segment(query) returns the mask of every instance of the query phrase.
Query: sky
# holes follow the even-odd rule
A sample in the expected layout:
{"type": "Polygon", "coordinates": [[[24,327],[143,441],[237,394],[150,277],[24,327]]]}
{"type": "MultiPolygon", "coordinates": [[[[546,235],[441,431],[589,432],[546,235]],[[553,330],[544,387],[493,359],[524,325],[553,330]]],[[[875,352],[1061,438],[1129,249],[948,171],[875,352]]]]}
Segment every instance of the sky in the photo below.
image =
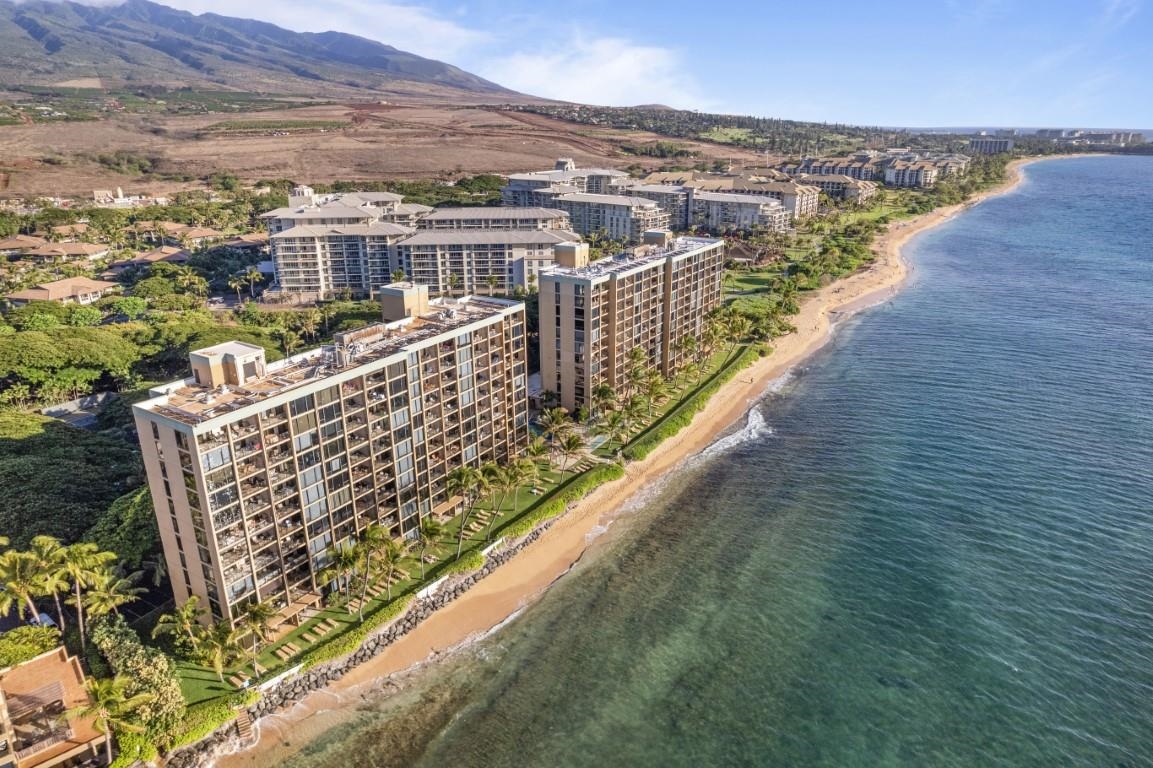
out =
{"type": "Polygon", "coordinates": [[[704,111],[869,125],[921,127],[967,126],[1153,128],[1153,0],[897,0],[892,2],[741,0],[252,0],[158,0],[189,11],[258,18],[297,31],[335,30],[353,33],[452,64],[513,89],[538,96],[601,105],[661,104],[704,111]]]}

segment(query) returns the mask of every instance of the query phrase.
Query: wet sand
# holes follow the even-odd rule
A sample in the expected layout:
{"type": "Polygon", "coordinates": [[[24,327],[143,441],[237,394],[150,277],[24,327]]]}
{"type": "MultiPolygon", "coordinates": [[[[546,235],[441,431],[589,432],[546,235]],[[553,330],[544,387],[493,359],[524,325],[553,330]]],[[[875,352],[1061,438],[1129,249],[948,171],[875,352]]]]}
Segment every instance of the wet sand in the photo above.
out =
{"type": "Polygon", "coordinates": [[[602,486],[573,507],[534,544],[385,650],[323,691],[314,692],[293,709],[259,722],[257,743],[246,750],[217,759],[218,768],[233,768],[276,765],[340,719],[325,716],[326,711],[349,706],[392,676],[434,660],[485,635],[539,597],[557,579],[566,573],[629,500],[688,458],[700,452],[746,413],[772,383],[826,344],[833,324],[858,311],[886,300],[897,292],[910,272],[901,254],[902,246],[918,233],[940,224],[989,197],[1009,191],[1021,182],[1020,166],[1032,161],[1021,160],[1010,163],[1008,181],[965,202],[894,223],[873,243],[877,258],[865,269],[804,297],[800,312],[791,320],[798,330],[773,342],[774,352],[743,371],[721,389],[676,439],[664,442],[644,460],[627,464],[625,478],[602,486]]]}

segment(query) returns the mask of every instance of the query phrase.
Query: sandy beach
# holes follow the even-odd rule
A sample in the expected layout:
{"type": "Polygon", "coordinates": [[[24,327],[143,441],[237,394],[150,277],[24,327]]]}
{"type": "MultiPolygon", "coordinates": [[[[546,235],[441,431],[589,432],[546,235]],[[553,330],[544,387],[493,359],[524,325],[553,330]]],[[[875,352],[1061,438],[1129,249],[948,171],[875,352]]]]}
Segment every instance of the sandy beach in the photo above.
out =
{"type": "Polygon", "coordinates": [[[292,710],[258,723],[259,742],[247,750],[217,759],[219,768],[275,764],[301,746],[305,739],[325,729],[323,711],[347,705],[345,696],[370,689],[389,676],[410,669],[485,634],[536,599],[581,557],[600,528],[636,495],[686,459],[700,452],[743,416],[771,383],[813,354],[828,341],[833,324],[852,313],[884,301],[897,292],[910,272],[900,250],[914,235],[945,222],[964,209],[1015,187],[1021,180],[1020,168],[1031,160],[1020,160],[1010,163],[1007,182],[965,203],[894,223],[873,245],[878,257],[868,268],[806,296],[793,322],[798,331],[774,341],[774,352],[739,374],[720,391],[677,439],[667,441],[645,459],[628,465],[625,479],[602,486],[559,519],[537,542],[376,657],[352,671],[328,690],[316,692],[292,710]]]}

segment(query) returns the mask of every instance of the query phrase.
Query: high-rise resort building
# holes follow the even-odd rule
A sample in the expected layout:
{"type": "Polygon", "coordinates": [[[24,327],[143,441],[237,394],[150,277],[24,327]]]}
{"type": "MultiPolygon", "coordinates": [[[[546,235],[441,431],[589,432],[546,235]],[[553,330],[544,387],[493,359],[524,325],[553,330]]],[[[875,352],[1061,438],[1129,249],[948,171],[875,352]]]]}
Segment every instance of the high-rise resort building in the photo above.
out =
{"type": "Polygon", "coordinates": [[[249,601],[271,601],[279,612],[279,622],[297,618],[320,600],[320,574],[334,545],[352,541],[371,524],[383,525],[396,537],[413,537],[422,517],[454,515],[461,500],[447,494],[446,477],[455,467],[507,460],[523,449],[528,437],[525,309],[523,303],[487,298],[429,299],[428,287],[399,282],[379,289],[384,322],[335,335],[334,344],[269,363],[262,347],[234,341],[191,352],[192,377],[152,389],[152,398],[133,407],[165,556],[177,602],[197,594],[214,619],[235,622],[249,601]]]}
{"type": "Polygon", "coordinates": [[[626,172],[613,169],[578,169],[571,158],[559,158],[552,170],[510,174],[506,186],[501,189],[502,206],[550,206],[549,201],[557,195],[571,193],[607,194],[612,193],[612,184],[629,176],[626,172]]]}
{"type": "Polygon", "coordinates": [[[619,256],[576,267],[556,267],[540,274],[541,388],[558,393],[561,405],[571,410],[590,405],[592,391],[603,382],[623,392],[627,380],[629,352],[638,347],[665,376],[673,375],[686,359],[681,339],[702,334],[707,314],[721,304],[724,263],[724,240],[672,236],[669,232],[649,232],[644,235],[645,244],[619,256]]]}
{"type": "Polygon", "coordinates": [[[990,155],[1008,153],[1013,149],[1014,143],[1011,138],[1000,138],[985,136],[976,136],[969,139],[968,149],[975,154],[990,155]]]}
{"type": "Polygon", "coordinates": [[[572,231],[572,226],[568,214],[562,210],[536,207],[443,207],[435,209],[422,217],[417,223],[418,229],[446,230],[480,230],[503,231],[548,230],[572,231]]]}
{"type": "Polygon", "coordinates": [[[654,201],[646,198],[601,194],[572,193],[554,197],[550,205],[568,212],[575,232],[584,235],[602,233],[614,239],[621,239],[631,242],[638,242],[646,231],[657,229],[667,229],[670,225],[670,215],[654,201]]]}

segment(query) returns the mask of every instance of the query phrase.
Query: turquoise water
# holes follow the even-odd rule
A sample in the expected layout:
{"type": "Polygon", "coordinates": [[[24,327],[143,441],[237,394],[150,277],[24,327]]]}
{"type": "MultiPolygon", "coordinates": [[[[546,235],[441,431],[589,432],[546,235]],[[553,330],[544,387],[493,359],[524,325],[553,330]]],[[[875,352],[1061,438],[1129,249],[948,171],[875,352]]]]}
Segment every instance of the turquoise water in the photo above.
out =
{"type": "Polygon", "coordinates": [[[1153,158],[1085,158],[1036,164],[1016,192],[986,202],[914,241],[914,280],[897,298],[845,323],[828,349],[758,407],[736,444],[698,459],[623,522],[625,530],[509,626],[455,661],[441,666],[402,697],[367,702],[293,761],[292,765],[545,766],[1153,766],[1153,251],[1147,229],[1153,218],[1153,158]]]}

